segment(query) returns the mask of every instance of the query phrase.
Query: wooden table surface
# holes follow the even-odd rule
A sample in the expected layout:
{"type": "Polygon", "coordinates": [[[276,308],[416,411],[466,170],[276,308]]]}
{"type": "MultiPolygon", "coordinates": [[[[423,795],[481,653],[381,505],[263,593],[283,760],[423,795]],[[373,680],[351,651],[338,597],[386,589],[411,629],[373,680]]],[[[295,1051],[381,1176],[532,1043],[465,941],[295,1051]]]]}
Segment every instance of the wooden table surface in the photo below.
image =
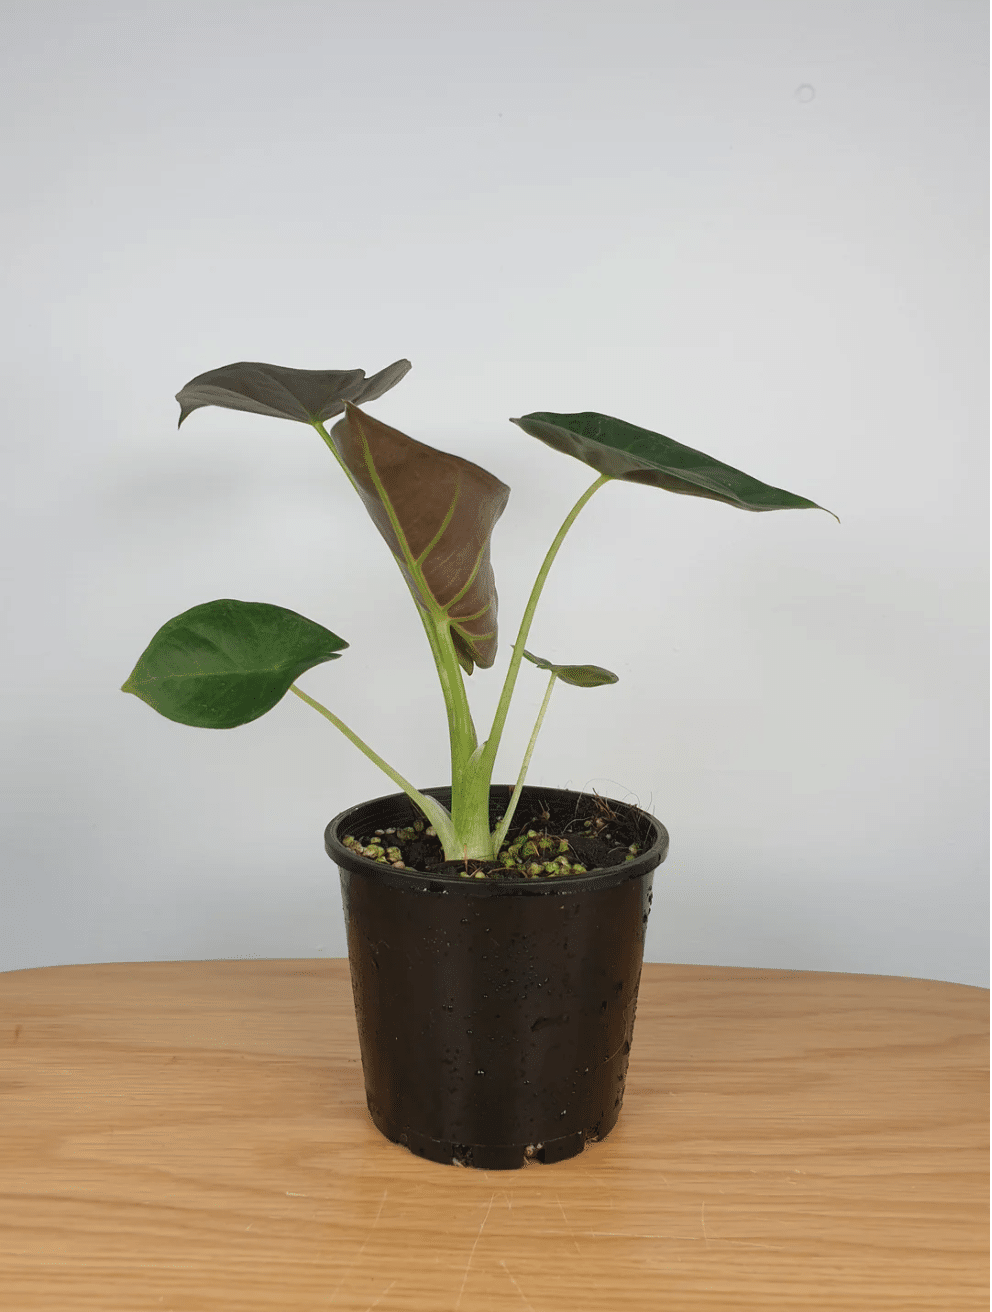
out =
{"type": "Polygon", "coordinates": [[[652,964],[644,966],[624,1108],[613,1134],[570,1161],[490,1173],[427,1163],[378,1135],[366,1111],[347,961],[239,960],[70,966],[0,974],[0,1306],[7,1312],[374,1312],[776,1312],[781,1309],[952,1311],[988,1308],[988,989],[908,978],[652,964]]]}

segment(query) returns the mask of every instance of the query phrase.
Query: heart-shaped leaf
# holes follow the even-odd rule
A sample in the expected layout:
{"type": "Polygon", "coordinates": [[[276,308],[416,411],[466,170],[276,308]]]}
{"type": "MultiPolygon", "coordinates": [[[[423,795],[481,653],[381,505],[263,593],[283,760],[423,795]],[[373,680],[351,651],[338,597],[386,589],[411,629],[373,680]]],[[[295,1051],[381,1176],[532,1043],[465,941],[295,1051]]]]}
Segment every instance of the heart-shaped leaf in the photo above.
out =
{"type": "Polygon", "coordinates": [[[767,511],[791,508],[825,509],[809,500],[768,485],[701,452],[662,435],[595,412],[567,414],[537,412],[511,420],[529,434],[557,450],[577,458],[608,477],[659,487],[674,493],[707,498],[750,511],[767,511]]]}
{"type": "Polygon", "coordinates": [[[594,687],[618,682],[618,676],[602,667],[594,665],[556,665],[525,650],[523,656],[540,668],[554,673],[558,679],[566,683],[581,687],[594,687]]]}
{"type": "Polygon", "coordinates": [[[195,409],[210,405],[283,418],[305,423],[325,420],[343,412],[347,401],[362,403],[377,399],[402,379],[412,366],[403,358],[367,379],[364,370],[304,370],[253,362],[239,362],[206,372],[190,380],[175,396],[181,407],[179,426],[195,409]]]}
{"type": "Polygon", "coordinates": [[[436,450],[368,416],[351,403],[346,403],[346,417],[333,426],[330,435],[339,456],[350,472],[370,516],[400,564],[419,604],[431,613],[447,616],[456,653],[463,668],[471,675],[474,664],[486,669],[493,665],[497,647],[497,596],[490,558],[490,535],[507,502],[510,489],[493,475],[466,459],[436,450]]]}
{"type": "Polygon", "coordinates": [[[334,659],[350,644],[320,625],[291,610],[271,604],[222,599],[196,606],[166,622],[156,633],[121,690],[135,695],[169,720],[196,727],[228,729],[254,721],[276,705],[299,675],[317,665],[334,659]]]}

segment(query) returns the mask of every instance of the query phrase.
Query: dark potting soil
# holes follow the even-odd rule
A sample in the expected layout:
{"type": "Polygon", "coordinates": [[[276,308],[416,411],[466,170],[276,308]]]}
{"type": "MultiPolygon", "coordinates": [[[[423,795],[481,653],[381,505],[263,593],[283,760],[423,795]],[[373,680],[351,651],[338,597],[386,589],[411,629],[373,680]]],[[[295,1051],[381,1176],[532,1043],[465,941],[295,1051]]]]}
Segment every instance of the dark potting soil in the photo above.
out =
{"type": "MultiPolygon", "coordinates": [[[[646,818],[615,807],[595,794],[581,794],[573,804],[521,798],[497,860],[446,860],[440,841],[430,832],[428,822],[421,815],[407,827],[399,826],[364,835],[345,835],[343,840],[352,851],[398,868],[426,874],[459,874],[465,877],[517,880],[559,878],[620,865],[644,850],[650,840],[650,823],[646,818]]],[[[505,812],[497,812],[496,824],[505,812]]]]}

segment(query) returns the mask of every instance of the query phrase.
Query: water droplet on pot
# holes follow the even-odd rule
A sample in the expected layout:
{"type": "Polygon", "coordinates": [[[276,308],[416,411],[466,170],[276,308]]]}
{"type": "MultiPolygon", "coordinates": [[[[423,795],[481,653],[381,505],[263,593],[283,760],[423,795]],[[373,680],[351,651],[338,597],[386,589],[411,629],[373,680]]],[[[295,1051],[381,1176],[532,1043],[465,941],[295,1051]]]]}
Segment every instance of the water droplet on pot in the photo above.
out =
{"type": "Polygon", "coordinates": [[[477,1076],[483,1076],[485,1075],[485,1071],[483,1070],[477,1070],[476,1073],[477,1076]]]}

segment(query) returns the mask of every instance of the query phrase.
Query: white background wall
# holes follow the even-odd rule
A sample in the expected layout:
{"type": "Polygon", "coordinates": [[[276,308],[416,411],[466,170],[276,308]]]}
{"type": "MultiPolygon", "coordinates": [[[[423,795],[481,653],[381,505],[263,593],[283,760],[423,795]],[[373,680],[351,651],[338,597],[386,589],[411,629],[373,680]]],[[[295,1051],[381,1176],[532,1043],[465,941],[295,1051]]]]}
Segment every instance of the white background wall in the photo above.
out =
{"type": "MultiPolygon", "coordinates": [[[[322,849],[322,828],[342,808],[395,787],[306,705],[289,696],[266,718],[228,733],[178,727],[118,690],[154,631],[177,612],[219,596],[280,603],[320,621],[351,642],[349,653],[299,680],[420,786],[446,782],[445,720],[429,653],[398,570],[316,433],[304,426],[214,409],[198,411],[177,434],[175,393],[192,375],[242,358],[305,368],[378,368],[407,355],[413,372],[369,411],[414,436],[477,461],[514,489],[492,543],[504,640],[496,668],[469,681],[480,724],[488,723],[529,586],[559,522],[593,475],[506,422],[530,410],[598,410],[659,431],[836,511],[759,514],[618,483],[594,497],[555,565],[529,646],[555,660],[601,663],[621,675],[614,688],[556,691],[528,781],[637,800],[669,826],[672,854],[657,874],[647,960],[921,976],[987,986],[987,6],[979,0],[794,0],[402,2],[29,3],[7,4],[0,53],[4,203],[3,757],[0,969],[101,961],[346,955],[337,873],[322,849]]],[[[525,667],[496,779],[513,777],[546,681],[525,667]]]]}

